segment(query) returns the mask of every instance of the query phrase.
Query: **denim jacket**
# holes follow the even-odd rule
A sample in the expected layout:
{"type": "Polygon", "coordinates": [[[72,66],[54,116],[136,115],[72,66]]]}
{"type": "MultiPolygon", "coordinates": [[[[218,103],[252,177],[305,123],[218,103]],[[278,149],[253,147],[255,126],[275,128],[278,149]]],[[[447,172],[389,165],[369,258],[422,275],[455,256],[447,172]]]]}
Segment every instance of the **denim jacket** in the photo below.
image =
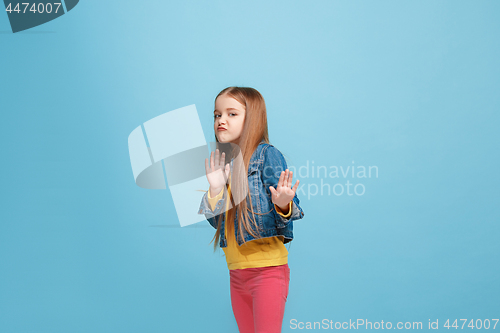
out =
{"type": "MultiPolygon", "coordinates": [[[[261,231],[259,238],[263,238],[275,236],[284,236],[284,245],[293,239],[293,221],[301,219],[304,215],[303,211],[299,205],[299,200],[296,194],[292,200],[292,211],[290,216],[286,218],[278,214],[271,200],[271,193],[268,186],[273,186],[276,190],[281,171],[285,171],[287,167],[286,161],[280,151],[272,145],[262,141],[252,155],[250,161],[248,171],[248,182],[252,198],[252,204],[254,212],[259,214],[254,215],[261,231]]],[[[212,211],[208,201],[208,190],[203,196],[198,214],[204,214],[211,226],[217,229],[217,223],[218,215],[222,215],[220,235],[220,247],[227,247],[227,243],[225,235],[225,214],[227,194],[226,187],[222,197],[216,204],[213,211],[212,211]]],[[[239,245],[243,244],[240,238],[240,231],[237,227],[238,215],[238,210],[236,208],[234,224],[235,236],[239,245]]],[[[243,236],[246,241],[256,239],[243,228],[243,236]]],[[[247,214],[252,218],[251,210],[247,214]]]]}

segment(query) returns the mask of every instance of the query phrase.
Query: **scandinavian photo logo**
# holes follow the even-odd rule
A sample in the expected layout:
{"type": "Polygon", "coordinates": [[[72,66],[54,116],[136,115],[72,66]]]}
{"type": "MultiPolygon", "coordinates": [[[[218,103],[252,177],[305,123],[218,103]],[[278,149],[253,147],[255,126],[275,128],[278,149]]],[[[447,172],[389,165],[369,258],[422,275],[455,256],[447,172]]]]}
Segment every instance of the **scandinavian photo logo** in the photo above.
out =
{"type": "MultiPolygon", "coordinates": [[[[149,120],[134,129],[128,137],[128,144],[130,160],[133,174],[137,186],[146,189],[169,189],[171,194],[176,213],[181,227],[185,227],[207,219],[204,215],[198,213],[200,203],[209,186],[207,179],[205,167],[205,160],[209,155],[209,151],[215,151],[217,146],[225,151],[229,162],[232,152],[238,172],[245,170],[245,176],[248,168],[243,165],[243,157],[237,145],[230,143],[221,145],[214,142],[206,142],[205,137],[195,104],[187,106],[164,113],[149,120]],[[190,124],[182,127],[177,124],[190,124]]],[[[245,188],[240,191],[232,191],[240,194],[233,197],[235,206],[244,200],[245,188]]],[[[229,203],[229,209],[233,205],[229,203]]]]}
{"type": "MultiPolygon", "coordinates": [[[[366,166],[362,165],[356,165],[355,161],[352,161],[351,165],[343,166],[332,165],[328,166],[324,165],[314,165],[314,161],[307,160],[305,165],[297,167],[291,165],[287,168],[293,172],[293,176],[301,181],[296,193],[299,196],[310,198],[317,195],[340,196],[360,196],[364,195],[366,191],[365,180],[373,178],[378,178],[378,167],[375,165],[366,166]],[[339,181],[343,178],[346,181],[339,181]]],[[[274,172],[278,177],[282,170],[277,169],[275,170],[263,170],[270,174],[274,172]]]]}

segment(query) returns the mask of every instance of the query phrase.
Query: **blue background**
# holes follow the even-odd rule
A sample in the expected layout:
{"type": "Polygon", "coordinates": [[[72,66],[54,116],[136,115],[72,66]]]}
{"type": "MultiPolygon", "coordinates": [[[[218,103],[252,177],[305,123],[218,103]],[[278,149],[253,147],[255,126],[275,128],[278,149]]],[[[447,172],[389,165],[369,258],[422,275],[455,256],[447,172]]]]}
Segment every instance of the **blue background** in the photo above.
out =
{"type": "MultiPolygon", "coordinates": [[[[305,216],[294,224],[294,240],[289,247],[290,287],[282,331],[291,332],[290,320],[307,321],[363,319],[375,322],[421,321],[427,331],[428,320],[439,320],[440,331],[445,320],[500,318],[499,238],[499,149],[500,3],[496,1],[226,1],[146,1],[81,1],[69,14],[24,32],[12,34],[6,12],[0,15],[0,86],[2,181],[0,240],[0,332],[235,332],[237,328],[230,304],[229,273],[222,250],[214,254],[210,242],[215,231],[205,221],[188,228],[180,228],[169,190],[145,190],[134,184],[126,140],[133,129],[155,116],[195,103],[208,141],[213,139],[212,115],[214,99],[218,92],[231,84],[258,88],[267,102],[270,141],[286,156],[289,166],[317,165],[332,166],[378,166],[379,176],[366,179],[323,179],[330,184],[364,183],[365,195],[299,195],[305,216]]],[[[319,184],[320,178],[299,178],[304,185],[319,184]]]]}

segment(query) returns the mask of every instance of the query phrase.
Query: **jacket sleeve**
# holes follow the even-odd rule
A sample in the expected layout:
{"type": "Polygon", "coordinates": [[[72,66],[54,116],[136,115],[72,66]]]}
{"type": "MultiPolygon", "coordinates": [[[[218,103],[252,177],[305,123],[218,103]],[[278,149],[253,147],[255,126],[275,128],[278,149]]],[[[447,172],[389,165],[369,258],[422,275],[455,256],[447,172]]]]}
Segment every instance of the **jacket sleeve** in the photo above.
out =
{"type": "MultiPolygon", "coordinates": [[[[268,186],[273,186],[276,190],[278,183],[281,172],[287,170],[287,164],[283,156],[279,150],[273,146],[268,146],[264,152],[264,159],[262,175],[262,180],[269,199],[270,201],[272,196],[268,186]]],[[[292,205],[291,210],[291,214],[287,214],[288,217],[279,214],[275,207],[274,213],[279,225],[285,225],[291,221],[300,219],[305,215],[299,204],[300,202],[295,192],[295,195],[291,202],[292,205]]]]}
{"type": "Polygon", "coordinates": [[[219,200],[223,198],[223,190],[221,190],[219,194],[212,198],[210,195],[210,191],[207,192],[207,197],[210,209],[213,211],[216,206],[216,205],[218,201],[219,200]]]}
{"type": "Polygon", "coordinates": [[[290,201],[288,208],[288,213],[286,215],[284,214],[283,213],[279,207],[275,204],[274,205],[275,208],[278,213],[279,214],[284,217],[287,218],[291,216],[292,211],[293,201],[290,201]]]}
{"type": "Polygon", "coordinates": [[[209,191],[206,192],[203,197],[199,209],[198,214],[204,214],[207,220],[213,228],[217,229],[218,223],[216,217],[219,215],[224,214],[225,200],[227,197],[227,188],[224,188],[222,192],[214,198],[208,199],[209,191]],[[213,201],[217,200],[214,208],[213,201]],[[212,201],[212,206],[210,202],[210,201],[212,201]]]}

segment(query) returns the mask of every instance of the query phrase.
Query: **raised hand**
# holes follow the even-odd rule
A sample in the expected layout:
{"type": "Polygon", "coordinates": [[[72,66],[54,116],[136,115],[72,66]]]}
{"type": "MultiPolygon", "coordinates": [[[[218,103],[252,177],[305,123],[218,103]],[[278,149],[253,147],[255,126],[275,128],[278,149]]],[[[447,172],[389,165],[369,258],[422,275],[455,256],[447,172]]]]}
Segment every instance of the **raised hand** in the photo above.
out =
{"type": "Polygon", "coordinates": [[[272,186],[269,187],[272,197],[272,202],[282,209],[286,209],[288,205],[295,195],[296,190],[299,184],[299,180],[297,180],[295,184],[291,189],[290,187],[292,183],[293,177],[293,171],[285,170],[287,171],[282,171],[276,189],[272,186]]]}
{"type": "Polygon", "coordinates": [[[210,166],[207,157],[205,160],[205,164],[206,176],[208,181],[210,185],[210,197],[213,197],[220,193],[227,181],[230,171],[230,165],[225,163],[225,155],[224,151],[219,157],[219,149],[216,149],[215,154],[211,151],[210,160],[210,166]]]}

